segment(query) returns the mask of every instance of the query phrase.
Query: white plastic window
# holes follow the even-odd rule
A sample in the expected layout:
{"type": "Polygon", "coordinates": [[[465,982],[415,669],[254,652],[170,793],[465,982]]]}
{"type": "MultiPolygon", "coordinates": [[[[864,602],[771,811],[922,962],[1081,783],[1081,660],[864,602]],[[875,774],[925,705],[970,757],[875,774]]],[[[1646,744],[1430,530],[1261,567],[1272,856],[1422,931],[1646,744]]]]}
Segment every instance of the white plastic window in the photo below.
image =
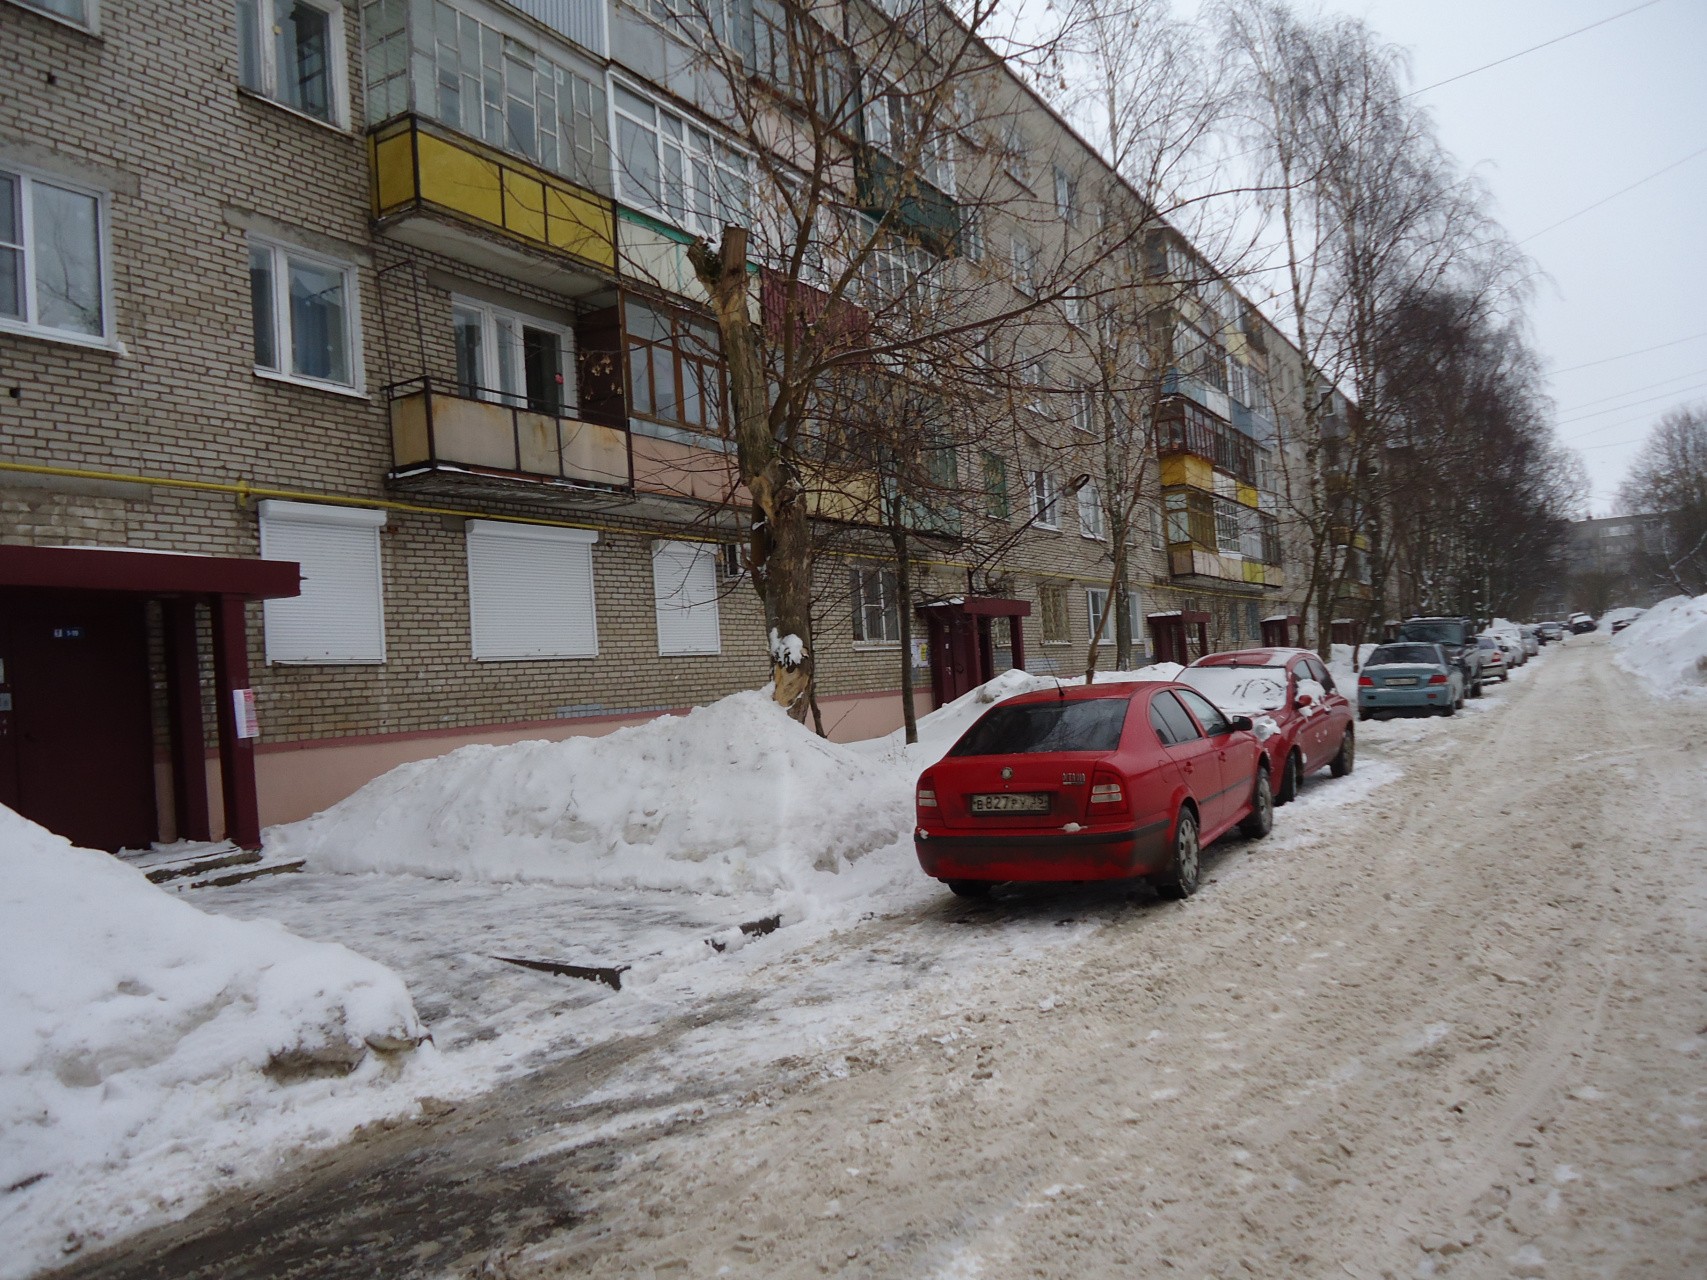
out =
{"type": "Polygon", "coordinates": [[[0,328],[33,332],[85,342],[100,342],[108,336],[109,310],[107,303],[109,273],[105,252],[105,209],[103,196],[56,181],[0,169],[0,328]]]}
{"type": "Polygon", "coordinates": [[[257,371],[304,382],[360,390],[362,379],[358,348],[358,317],[354,270],[349,265],[279,244],[250,240],[250,270],[254,361],[257,371]]]}

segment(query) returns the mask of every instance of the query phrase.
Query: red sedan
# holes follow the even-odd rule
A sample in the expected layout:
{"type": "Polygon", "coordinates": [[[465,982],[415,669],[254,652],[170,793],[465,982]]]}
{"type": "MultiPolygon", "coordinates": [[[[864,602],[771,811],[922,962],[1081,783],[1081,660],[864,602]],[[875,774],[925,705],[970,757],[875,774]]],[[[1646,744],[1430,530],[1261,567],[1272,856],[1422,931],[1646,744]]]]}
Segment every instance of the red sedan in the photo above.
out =
{"type": "Polygon", "coordinates": [[[1236,826],[1255,839],[1272,828],[1273,803],[1268,765],[1247,718],[1226,716],[1194,689],[1172,682],[1128,682],[1065,687],[1008,698],[985,713],[917,783],[915,848],[923,870],[961,896],[979,896],[1001,881],[1061,882],[1150,877],[1165,895],[1186,898],[1199,886],[1199,850],[1236,826]]]}
{"type": "Polygon", "coordinates": [[[1351,773],[1355,762],[1355,705],[1337,690],[1332,677],[1316,653],[1296,648],[1266,648],[1208,654],[1184,670],[1178,677],[1230,713],[1269,719],[1275,728],[1262,742],[1276,785],[1276,804],[1286,804],[1296,796],[1305,776],[1325,766],[1337,777],[1351,773]]]}

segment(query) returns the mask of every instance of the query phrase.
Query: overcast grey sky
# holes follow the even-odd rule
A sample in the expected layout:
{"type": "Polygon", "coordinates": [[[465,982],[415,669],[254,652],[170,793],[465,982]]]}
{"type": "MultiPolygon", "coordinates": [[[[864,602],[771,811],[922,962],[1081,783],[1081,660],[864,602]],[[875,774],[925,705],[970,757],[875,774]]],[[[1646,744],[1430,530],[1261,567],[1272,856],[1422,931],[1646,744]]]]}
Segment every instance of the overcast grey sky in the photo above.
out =
{"type": "MultiPolygon", "coordinates": [[[[1560,441],[1581,451],[1593,483],[1593,514],[1604,515],[1646,431],[1668,407],[1707,402],[1707,40],[1707,0],[1660,0],[1646,8],[1556,44],[1418,95],[1436,115],[1442,140],[1463,166],[1479,173],[1493,194],[1498,216],[1543,271],[1533,307],[1533,340],[1549,373],[1560,441]],[[1679,160],[1684,163],[1578,217],[1570,216],[1679,160]]],[[[1641,0],[1326,0],[1322,8],[1362,17],[1384,37],[1413,51],[1413,84],[1426,87],[1630,8],[1641,0]]]]}

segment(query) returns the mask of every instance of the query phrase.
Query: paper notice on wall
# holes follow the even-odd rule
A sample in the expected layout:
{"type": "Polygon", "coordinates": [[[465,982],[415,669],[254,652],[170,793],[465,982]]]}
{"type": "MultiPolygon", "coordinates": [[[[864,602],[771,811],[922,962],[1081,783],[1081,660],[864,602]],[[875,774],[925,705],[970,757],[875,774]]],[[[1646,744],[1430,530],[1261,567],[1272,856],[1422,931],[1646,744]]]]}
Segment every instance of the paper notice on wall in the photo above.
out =
{"type": "Polygon", "coordinates": [[[927,666],[929,661],[927,640],[920,638],[915,638],[912,642],[912,664],[917,667],[927,666]]]}
{"type": "Polygon", "coordinates": [[[260,735],[254,693],[249,687],[232,690],[236,736],[240,739],[255,739],[260,735]]]}

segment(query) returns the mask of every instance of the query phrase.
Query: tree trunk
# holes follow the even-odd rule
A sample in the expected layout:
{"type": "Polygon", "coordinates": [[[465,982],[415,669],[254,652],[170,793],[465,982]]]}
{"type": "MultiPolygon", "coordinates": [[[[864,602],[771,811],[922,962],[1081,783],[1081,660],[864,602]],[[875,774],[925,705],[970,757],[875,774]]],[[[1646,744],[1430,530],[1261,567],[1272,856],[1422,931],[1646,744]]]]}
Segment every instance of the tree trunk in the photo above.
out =
{"type": "Polygon", "coordinates": [[[688,256],[699,280],[711,297],[728,368],[734,436],[741,479],[751,495],[749,558],[752,582],[763,606],[768,636],[774,699],[802,723],[808,712],[814,672],[811,619],[813,552],[806,497],[787,465],[779,444],[760,349],[760,337],[749,315],[749,283],[746,263],[748,234],[744,228],[726,226],[717,250],[699,241],[689,246],[688,256]]]}

